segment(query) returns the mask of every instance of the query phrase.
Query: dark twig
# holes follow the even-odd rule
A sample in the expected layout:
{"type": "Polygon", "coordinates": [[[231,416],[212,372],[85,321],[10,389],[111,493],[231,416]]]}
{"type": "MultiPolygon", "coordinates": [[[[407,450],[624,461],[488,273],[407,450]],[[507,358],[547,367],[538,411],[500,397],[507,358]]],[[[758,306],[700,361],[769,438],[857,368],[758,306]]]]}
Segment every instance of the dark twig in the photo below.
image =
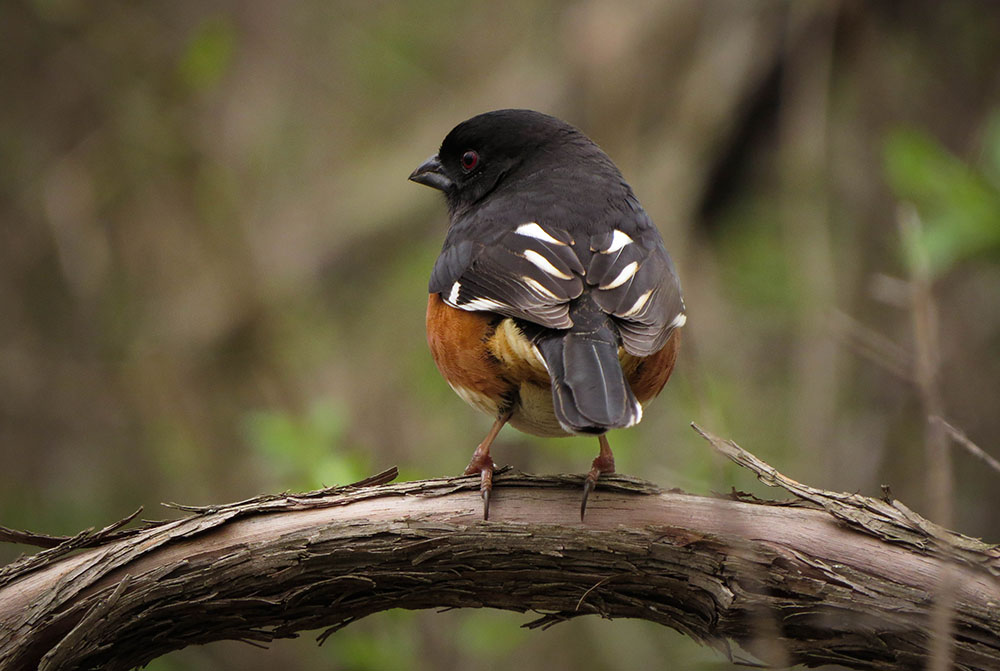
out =
{"type": "Polygon", "coordinates": [[[969,453],[985,462],[992,469],[1000,473],[1000,462],[972,441],[964,432],[957,428],[940,416],[932,416],[930,421],[940,424],[945,430],[955,443],[964,448],[969,453]]]}

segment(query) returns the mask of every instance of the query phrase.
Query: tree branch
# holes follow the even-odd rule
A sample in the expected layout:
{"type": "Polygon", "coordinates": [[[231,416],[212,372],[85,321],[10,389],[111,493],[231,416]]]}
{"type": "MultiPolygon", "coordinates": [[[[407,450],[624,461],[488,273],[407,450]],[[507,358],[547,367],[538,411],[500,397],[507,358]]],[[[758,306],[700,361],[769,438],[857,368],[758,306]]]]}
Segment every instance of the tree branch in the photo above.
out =
{"type": "Polygon", "coordinates": [[[578,522],[580,476],[497,475],[490,522],[482,522],[477,478],[465,477],[390,484],[394,469],[356,485],[299,495],[284,494],[206,508],[181,507],[189,516],[125,531],[115,525],[95,533],[86,532],[0,569],[0,669],[127,669],[187,645],[223,639],[266,641],[325,626],[327,635],[367,615],[391,608],[488,607],[539,614],[528,626],[545,626],[585,614],[640,618],[660,623],[725,650],[732,639],[766,661],[785,660],[807,664],[836,663],[859,669],[897,670],[919,668],[927,661],[928,625],[935,587],[945,574],[955,575],[954,658],[957,669],[1000,669],[1000,550],[935,526],[897,502],[817,490],[789,479],[736,445],[701,432],[715,447],[771,485],[781,486],[799,497],[791,503],[764,502],[738,493],[724,499],[662,491],[646,482],[622,476],[602,477],[583,524],[578,522]]]}

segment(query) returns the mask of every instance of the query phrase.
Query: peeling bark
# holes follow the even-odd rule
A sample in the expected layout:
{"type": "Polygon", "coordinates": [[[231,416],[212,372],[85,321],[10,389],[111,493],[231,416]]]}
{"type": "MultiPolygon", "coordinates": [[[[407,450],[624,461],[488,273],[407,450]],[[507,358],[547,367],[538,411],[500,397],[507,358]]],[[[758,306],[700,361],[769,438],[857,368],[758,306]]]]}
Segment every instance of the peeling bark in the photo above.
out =
{"type": "Polygon", "coordinates": [[[922,668],[927,658],[929,616],[938,584],[953,585],[955,669],[1000,669],[1000,550],[935,526],[898,502],[818,490],[790,480],[736,445],[703,433],[712,445],[770,485],[783,487],[798,498],[780,504],[739,495],[719,499],[665,491],[624,475],[602,478],[588,508],[586,524],[577,520],[582,477],[498,473],[489,522],[482,522],[477,478],[466,477],[390,484],[393,470],[352,486],[298,495],[277,495],[206,508],[180,507],[188,516],[125,531],[119,525],[65,539],[0,529],[0,539],[54,546],[0,569],[0,669],[127,669],[184,646],[223,639],[266,641],[325,626],[323,637],[369,614],[392,608],[489,607],[538,614],[527,626],[548,626],[583,614],[641,618],[662,624],[725,650],[733,640],[768,662],[839,663],[857,669],[896,670],[922,668]]]}

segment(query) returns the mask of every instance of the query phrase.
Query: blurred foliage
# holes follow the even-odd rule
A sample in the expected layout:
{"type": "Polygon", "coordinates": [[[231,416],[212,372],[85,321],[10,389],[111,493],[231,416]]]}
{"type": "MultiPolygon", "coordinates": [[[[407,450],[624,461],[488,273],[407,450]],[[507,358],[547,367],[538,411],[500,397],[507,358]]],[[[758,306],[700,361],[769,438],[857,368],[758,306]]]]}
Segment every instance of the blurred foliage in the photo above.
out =
{"type": "MultiPolygon", "coordinates": [[[[913,202],[920,211],[925,225],[917,242],[928,255],[932,271],[939,276],[951,271],[957,264],[982,256],[1000,260],[1000,111],[994,111],[983,134],[982,160],[979,166],[967,163],[950,152],[926,132],[910,128],[895,130],[887,138],[885,153],[889,183],[899,198],[913,202]]],[[[906,251],[910,260],[917,252],[911,249],[906,251]]]]}
{"type": "MultiPolygon", "coordinates": [[[[690,313],[677,370],[638,428],[611,436],[619,470],[700,494],[737,488],[776,496],[712,453],[686,426],[692,421],[732,438],[796,479],[832,489],[877,494],[882,483],[919,512],[927,512],[920,401],[909,380],[856,344],[873,333],[911,355],[912,328],[904,281],[916,248],[931,259],[940,324],[941,394],[948,418],[994,456],[1000,449],[1000,250],[1000,5],[975,0],[866,2],[703,0],[619,3],[608,0],[513,0],[507,3],[270,1],[153,3],[11,0],[0,5],[0,396],[0,524],[60,534],[103,524],[164,500],[203,504],[350,482],[395,464],[404,479],[459,473],[490,423],[451,393],[431,362],[422,333],[427,277],[444,237],[446,214],[439,195],[405,180],[456,122],[487,109],[522,106],[554,113],[581,127],[613,156],[659,226],[679,268],[690,313]],[[900,203],[916,208],[923,226],[912,250],[904,249],[897,220],[900,203]]],[[[383,613],[353,624],[318,649],[310,636],[275,643],[269,651],[227,642],[180,651],[153,662],[152,669],[542,669],[641,668],[734,669],[716,652],[649,623],[580,618],[543,632],[519,630],[529,615],[454,611],[445,613],[383,613]]],[[[495,446],[495,458],[525,471],[583,472],[598,449],[593,439],[540,440],[506,428],[495,446]]],[[[965,453],[956,453],[956,527],[966,533],[1000,540],[1000,492],[994,475],[965,453]]],[[[25,548],[0,547],[3,561],[25,548]]]]}
{"type": "Polygon", "coordinates": [[[271,474],[276,487],[285,487],[295,490],[311,490],[337,485],[344,485],[359,481],[373,472],[368,459],[357,450],[351,450],[342,443],[346,428],[344,412],[329,401],[315,400],[307,409],[303,417],[295,417],[288,413],[276,411],[260,411],[248,413],[243,422],[248,444],[264,459],[263,470],[271,474]]]}
{"type": "Polygon", "coordinates": [[[194,33],[178,64],[178,74],[183,84],[194,91],[206,90],[218,85],[232,61],[236,37],[235,29],[228,17],[220,16],[204,20],[194,33]]]}

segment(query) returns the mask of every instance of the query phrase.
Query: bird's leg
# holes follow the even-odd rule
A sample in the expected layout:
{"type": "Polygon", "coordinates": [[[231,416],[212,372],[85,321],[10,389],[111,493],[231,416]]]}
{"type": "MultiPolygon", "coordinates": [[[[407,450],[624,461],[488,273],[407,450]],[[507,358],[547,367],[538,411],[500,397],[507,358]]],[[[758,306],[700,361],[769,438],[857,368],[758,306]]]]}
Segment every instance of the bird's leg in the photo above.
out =
{"type": "Polygon", "coordinates": [[[603,473],[615,473],[615,464],[613,455],[608,441],[605,434],[599,436],[600,449],[599,455],[593,460],[591,469],[586,477],[584,485],[584,491],[582,499],[580,513],[583,522],[587,503],[589,495],[594,489],[599,476],[603,473]]]}
{"type": "Polygon", "coordinates": [[[479,473],[481,477],[480,489],[483,500],[483,519],[488,521],[490,498],[492,487],[492,477],[495,466],[490,454],[490,447],[504,425],[510,418],[512,412],[506,412],[498,417],[484,439],[477,447],[464,473],[466,475],[472,475],[479,473]]]}

